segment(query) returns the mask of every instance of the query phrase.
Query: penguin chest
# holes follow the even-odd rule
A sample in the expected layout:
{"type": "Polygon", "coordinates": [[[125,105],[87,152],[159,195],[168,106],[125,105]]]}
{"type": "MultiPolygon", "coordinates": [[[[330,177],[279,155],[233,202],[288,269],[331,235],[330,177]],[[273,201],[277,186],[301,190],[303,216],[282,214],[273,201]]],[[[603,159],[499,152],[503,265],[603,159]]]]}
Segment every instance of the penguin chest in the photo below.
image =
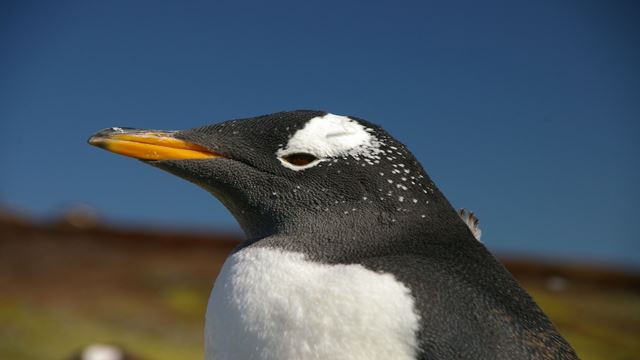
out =
{"type": "Polygon", "coordinates": [[[304,255],[267,248],[245,248],[227,259],[215,283],[208,306],[205,326],[206,360],[247,359],[415,359],[417,348],[416,334],[419,321],[409,289],[389,274],[377,273],[357,264],[341,265],[327,265],[306,260],[304,255]]]}

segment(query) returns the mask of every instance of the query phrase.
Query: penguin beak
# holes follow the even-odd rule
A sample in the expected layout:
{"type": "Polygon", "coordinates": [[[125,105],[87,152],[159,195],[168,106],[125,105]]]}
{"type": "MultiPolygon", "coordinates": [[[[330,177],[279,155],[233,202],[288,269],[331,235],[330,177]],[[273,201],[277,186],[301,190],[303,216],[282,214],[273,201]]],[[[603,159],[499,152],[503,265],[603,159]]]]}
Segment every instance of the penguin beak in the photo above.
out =
{"type": "Polygon", "coordinates": [[[184,141],[174,137],[175,131],[144,130],[140,129],[124,128],[113,127],[106,129],[100,131],[88,139],[88,143],[93,145],[118,154],[142,160],[154,161],[163,160],[203,159],[218,158],[223,156],[202,146],[184,141]]]}

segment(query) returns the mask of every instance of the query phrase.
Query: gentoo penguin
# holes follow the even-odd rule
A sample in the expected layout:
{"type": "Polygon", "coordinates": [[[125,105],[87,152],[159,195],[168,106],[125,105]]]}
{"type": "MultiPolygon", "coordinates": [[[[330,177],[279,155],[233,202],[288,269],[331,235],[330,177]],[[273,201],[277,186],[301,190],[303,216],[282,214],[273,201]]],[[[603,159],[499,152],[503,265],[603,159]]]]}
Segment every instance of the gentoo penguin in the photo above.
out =
{"type": "Polygon", "coordinates": [[[89,139],[90,144],[143,161],[195,183],[213,194],[230,210],[246,234],[246,239],[227,259],[214,284],[206,313],[205,338],[206,359],[515,359],[577,359],[576,354],[537,305],[474,235],[406,147],[378,126],[357,117],[336,115],[321,111],[299,110],[237,120],[181,131],[165,131],[118,128],[103,129],[89,139]]]}

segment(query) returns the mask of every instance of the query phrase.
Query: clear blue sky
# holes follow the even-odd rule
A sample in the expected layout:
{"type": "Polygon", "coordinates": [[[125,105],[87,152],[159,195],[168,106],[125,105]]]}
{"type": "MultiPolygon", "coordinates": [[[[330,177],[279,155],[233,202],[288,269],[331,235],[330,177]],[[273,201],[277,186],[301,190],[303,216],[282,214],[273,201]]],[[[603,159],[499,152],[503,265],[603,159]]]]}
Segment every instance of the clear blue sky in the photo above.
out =
{"type": "Polygon", "coordinates": [[[413,2],[253,1],[2,1],[0,13],[0,201],[39,216],[48,216],[72,203],[86,203],[96,208],[110,221],[179,226],[238,228],[234,220],[214,198],[187,182],[140,163],[86,145],[86,138],[98,129],[111,126],[181,129],[234,118],[301,108],[321,109],[340,114],[354,114],[380,124],[411,148],[454,205],[475,210],[481,219],[486,245],[499,252],[616,262],[640,266],[639,212],[640,188],[640,27],[634,2],[598,1],[419,1],[413,2]]]}

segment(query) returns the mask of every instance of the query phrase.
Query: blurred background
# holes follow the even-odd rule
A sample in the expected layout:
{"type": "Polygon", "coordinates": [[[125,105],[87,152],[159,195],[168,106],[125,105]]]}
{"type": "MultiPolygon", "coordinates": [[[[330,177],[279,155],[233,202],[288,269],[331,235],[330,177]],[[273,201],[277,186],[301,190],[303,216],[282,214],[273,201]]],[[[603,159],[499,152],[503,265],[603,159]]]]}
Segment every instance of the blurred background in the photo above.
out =
{"type": "Polygon", "coordinates": [[[148,360],[202,358],[203,315],[211,284],[225,256],[242,237],[237,224],[219,202],[192,184],[142,164],[86,145],[86,138],[99,129],[114,126],[177,129],[292,109],[316,109],[361,117],[380,124],[412,150],[454,206],[471,209],[480,217],[484,243],[500,258],[532,294],[584,359],[634,359],[640,352],[640,246],[637,232],[640,196],[640,59],[638,5],[630,1],[485,1],[345,2],[157,1],[6,1],[0,3],[0,354],[1,359],[65,359],[89,342],[117,343],[148,360]]]}

